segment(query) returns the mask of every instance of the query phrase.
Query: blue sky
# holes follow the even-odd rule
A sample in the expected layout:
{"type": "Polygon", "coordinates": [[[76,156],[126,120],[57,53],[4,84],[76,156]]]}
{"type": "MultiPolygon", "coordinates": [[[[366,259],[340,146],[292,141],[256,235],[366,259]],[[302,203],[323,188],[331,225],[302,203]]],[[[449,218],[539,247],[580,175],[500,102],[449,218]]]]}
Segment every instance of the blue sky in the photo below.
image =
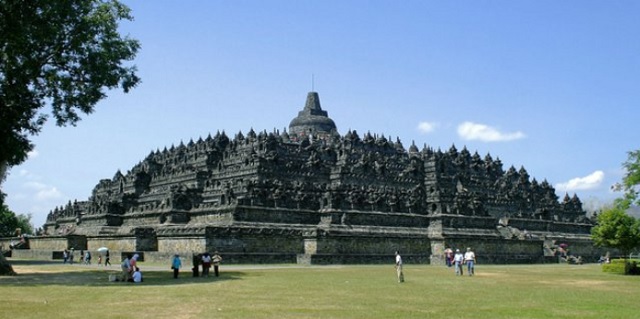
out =
{"type": "Polygon", "coordinates": [[[321,103],[344,135],[349,129],[400,138],[406,148],[414,143],[448,150],[452,145],[501,158],[505,169],[523,167],[539,181],[546,180],[555,186],[559,196],[576,193],[587,206],[604,204],[620,194],[610,192],[610,186],[623,178],[622,166],[628,151],[639,149],[640,55],[640,1],[285,1],[123,1],[132,8],[135,21],[121,24],[123,32],[140,40],[142,47],[135,61],[143,82],[129,94],[114,91],[75,127],[60,128],[49,122],[40,135],[33,138],[36,148],[25,163],[12,169],[3,187],[9,207],[18,213],[32,213],[35,226],[42,226],[49,211],[72,200],[86,200],[100,179],[112,178],[117,170],[127,171],[152,151],[224,130],[230,135],[250,130],[284,129],[303,107],[306,94],[313,89],[319,92],[321,103]]]}

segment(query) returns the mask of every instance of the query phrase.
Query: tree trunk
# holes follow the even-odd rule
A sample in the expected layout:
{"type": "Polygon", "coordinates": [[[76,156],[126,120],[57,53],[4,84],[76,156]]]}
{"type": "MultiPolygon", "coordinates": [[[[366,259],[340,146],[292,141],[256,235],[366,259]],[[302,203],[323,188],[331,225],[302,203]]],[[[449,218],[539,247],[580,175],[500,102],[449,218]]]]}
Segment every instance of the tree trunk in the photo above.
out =
{"type": "Polygon", "coordinates": [[[1,250],[0,253],[0,276],[14,276],[18,274],[13,270],[13,269],[11,265],[8,261],[4,256],[1,250]]]}

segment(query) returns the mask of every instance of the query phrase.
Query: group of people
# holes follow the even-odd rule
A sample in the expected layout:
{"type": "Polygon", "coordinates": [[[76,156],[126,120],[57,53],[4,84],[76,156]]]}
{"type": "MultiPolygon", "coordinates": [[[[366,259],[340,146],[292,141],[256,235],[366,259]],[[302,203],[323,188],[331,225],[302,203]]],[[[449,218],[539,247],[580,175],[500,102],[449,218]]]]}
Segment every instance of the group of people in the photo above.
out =
{"type": "MultiPolygon", "coordinates": [[[[139,254],[127,254],[121,263],[121,272],[120,277],[114,275],[115,281],[131,282],[138,283],[143,281],[142,273],[138,266],[139,254]]],[[[212,255],[208,253],[201,254],[202,276],[207,278],[209,275],[211,266],[213,266],[215,276],[219,278],[219,266],[222,260],[222,258],[217,251],[212,255]]],[[[173,276],[176,280],[182,267],[182,263],[179,255],[175,254],[171,262],[171,268],[173,271],[173,276]]],[[[63,252],[63,263],[73,264],[74,258],[74,248],[70,248],[69,250],[65,249],[63,252]]],[[[80,262],[86,264],[91,264],[91,252],[87,250],[85,253],[84,249],[81,253],[80,262]]],[[[111,265],[110,260],[110,253],[107,249],[104,253],[104,266],[111,265]]],[[[99,254],[98,265],[102,265],[102,254],[99,254]]]]}
{"type": "Polygon", "coordinates": [[[80,253],[80,263],[88,265],[92,263],[91,262],[92,256],[90,251],[88,249],[85,253],[84,250],[81,250],[80,253]]]}
{"type": "Polygon", "coordinates": [[[474,252],[469,247],[464,254],[459,249],[455,249],[455,254],[452,249],[448,248],[445,251],[445,259],[447,267],[454,267],[456,276],[462,276],[464,271],[463,270],[464,265],[468,266],[467,267],[467,272],[469,276],[473,276],[475,274],[474,269],[476,261],[476,257],[474,252]]]}
{"type": "MultiPolygon", "coordinates": [[[[63,263],[73,264],[75,252],[74,248],[73,248],[63,250],[63,263]]],[[[91,264],[92,256],[91,252],[88,249],[87,251],[81,250],[80,253],[80,258],[79,262],[83,264],[89,265],[91,264]]],[[[110,260],[110,255],[108,250],[106,250],[105,253],[104,266],[111,265],[110,260]]],[[[98,265],[102,265],[103,256],[100,253],[98,260],[98,265]]]]}
{"type": "MultiPolygon", "coordinates": [[[[219,266],[222,258],[217,251],[212,255],[208,252],[201,255],[200,260],[202,267],[202,277],[208,277],[209,275],[210,269],[213,264],[215,277],[219,277],[219,266]]],[[[179,277],[179,271],[182,267],[182,263],[179,255],[175,254],[172,260],[171,264],[171,268],[173,272],[173,278],[176,279],[179,277]]],[[[197,267],[195,260],[194,262],[194,267],[197,267]]]]}
{"type": "Polygon", "coordinates": [[[66,264],[66,263],[73,264],[74,258],[74,248],[72,248],[68,250],[66,248],[63,252],[63,263],[66,264]]]}
{"type": "Polygon", "coordinates": [[[209,277],[209,274],[210,270],[212,264],[214,268],[214,273],[216,277],[219,277],[219,265],[222,260],[222,258],[217,251],[216,251],[212,257],[209,252],[202,254],[201,258],[202,270],[202,276],[205,277],[209,277]]]}
{"type": "MultiPolygon", "coordinates": [[[[454,266],[456,276],[463,276],[463,265],[467,265],[467,272],[469,276],[473,276],[475,273],[475,269],[476,258],[475,253],[470,249],[472,248],[467,248],[466,252],[462,254],[459,249],[456,249],[455,253],[448,247],[445,251],[445,260],[448,267],[454,266]]],[[[402,258],[398,250],[395,253],[395,266],[398,283],[404,282],[403,266],[402,258]]]]}
{"type": "MultiPolygon", "coordinates": [[[[111,266],[110,259],[110,254],[109,250],[105,250],[104,253],[104,266],[111,266]]],[[[101,255],[100,253],[98,260],[98,264],[99,266],[103,265],[102,261],[103,259],[102,253],[101,255]]]]}
{"type": "Polygon", "coordinates": [[[123,260],[121,264],[121,268],[122,272],[121,277],[121,281],[139,283],[143,281],[142,273],[139,268],[137,264],[139,258],[139,254],[133,254],[135,255],[128,254],[123,260]]]}

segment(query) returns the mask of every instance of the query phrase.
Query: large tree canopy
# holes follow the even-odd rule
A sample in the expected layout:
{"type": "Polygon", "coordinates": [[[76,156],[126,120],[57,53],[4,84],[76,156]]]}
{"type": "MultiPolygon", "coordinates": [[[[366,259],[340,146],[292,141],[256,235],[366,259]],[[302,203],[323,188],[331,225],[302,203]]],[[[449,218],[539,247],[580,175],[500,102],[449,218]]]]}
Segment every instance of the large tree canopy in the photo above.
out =
{"type": "Polygon", "coordinates": [[[634,249],[640,246],[640,220],[637,219],[627,214],[624,209],[616,206],[606,210],[597,216],[597,225],[592,228],[592,239],[595,245],[601,247],[608,247],[618,249],[626,256],[634,249]]]}
{"type": "MultiPolygon", "coordinates": [[[[625,192],[623,197],[616,199],[613,206],[605,210],[597,216],[597,224],[591,230],[592,240],[596,246],[619,249],[625,257],[635,249],[640,247],[640,220],[626,213],[631,206],[640,204],[637,188],[640,183],[640,151],[633,151],[628,153],[628,159],[623,165],[626,172],[622,182],[614,186],[614,190],[625,192]]],[[[624,271],[630,271],[628,267],[624,271]]]]}
{"type": "Polygon", "coordinates": [[[638,187],[640,184],[640,149],[635,151],[628,152],[628,156],[627,161],[622,164],[626,172],[622,182],[613,187],[615,190],[624,191],[624,196],[615,203],[619,206],[626,209],[633,205],[640,206],[640,200],[638,191],[638,187]]]}
{"type": "Polygon", "coordinates": [[[41,109],[50,104],[57,125],[75,125],[80,119],[79,113],[90,114],[97,102],[106,96],[105,90],[121,87],[126,93],[141,81],[136,74],[136,67],[125,64],[134,58],[139,48],[138,41],[118,33],[118,21],[132,19],[129,8],[115,0],[62,0],[58,1],[44,0],[0,0],[0,182],[9,167],[22,163],[33,148],[30,137],[39,133],[49,114],[41,109]]]}
{"type": "Polygon", "coordinates": [[[1,203],[0,208],[0,237],[9,237],[16,236],[16,230],[20,228],[20,234],[33,234],[33,228],[31,224],[31,216],[22,214],[16,214],[12,211],[5,205],[1,203]]]}

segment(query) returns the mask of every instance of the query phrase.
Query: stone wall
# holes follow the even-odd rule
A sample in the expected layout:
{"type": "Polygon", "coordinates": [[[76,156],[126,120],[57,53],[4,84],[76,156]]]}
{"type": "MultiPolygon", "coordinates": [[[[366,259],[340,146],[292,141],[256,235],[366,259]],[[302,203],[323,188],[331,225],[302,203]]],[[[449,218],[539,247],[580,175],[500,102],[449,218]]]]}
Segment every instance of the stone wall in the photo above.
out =
{"type": "Polygon", "coordinates": [[[539,240],[515,240],[493,239],[448,238],[446,241],[446,246],[454,250],[459,249],[464,253],[467,248],[471,248],[474,252],[476,256],[478,264],[513,264],[524,263],[528,264],[544,262],[543,245],[543,241],[539,240]]]}
{"type": "Polygon", "coordinates": [[[302,235],[302,230],[298,229],[286,228],[273,226],[273,227],[252,228],[244,227],[207,227],[206,234],[206,247],[208,252],[221,251],[239,253],[269,253],[297,254],[303,253],[304,249],[304,245],[302,235]]]}
{"type": "Polygon", "coordinates": [[[136,251],[137,246],[137,242],[135,237],[126,236],[108,237],[100,236],[102,237],[91,237],[87,238],[87,249],[94,251],[102,247],[107,247],[111,251],[136,251]]]}
{"type": "Polygon", "coordinates": [[[186,254],[187,253],[201,253],[207,251],[206,243],[206,239],[202,236],[176,236],[172,237],[158,237],[158,251],[171,254],[172,253],[186,254]]]}
{"type": "Polygon", "coordinates": [[[65,237],[57,236],[55,237],[48,237],[38,238],[38,240],[32,240],[30,243],[30,249],[37,250],[59,250],[61,251],[70,247],[69,240],[65,237]]]}
{"type": "Polygon", "coordinates": [[[300,224],[315,225],[319,223],[321,215],[317,211],[309,210],[301,210],[281,208],[257,207],[238,206],[233,215],[234,222],[254,222],[267,223],[290,224],[300,224]]]}

